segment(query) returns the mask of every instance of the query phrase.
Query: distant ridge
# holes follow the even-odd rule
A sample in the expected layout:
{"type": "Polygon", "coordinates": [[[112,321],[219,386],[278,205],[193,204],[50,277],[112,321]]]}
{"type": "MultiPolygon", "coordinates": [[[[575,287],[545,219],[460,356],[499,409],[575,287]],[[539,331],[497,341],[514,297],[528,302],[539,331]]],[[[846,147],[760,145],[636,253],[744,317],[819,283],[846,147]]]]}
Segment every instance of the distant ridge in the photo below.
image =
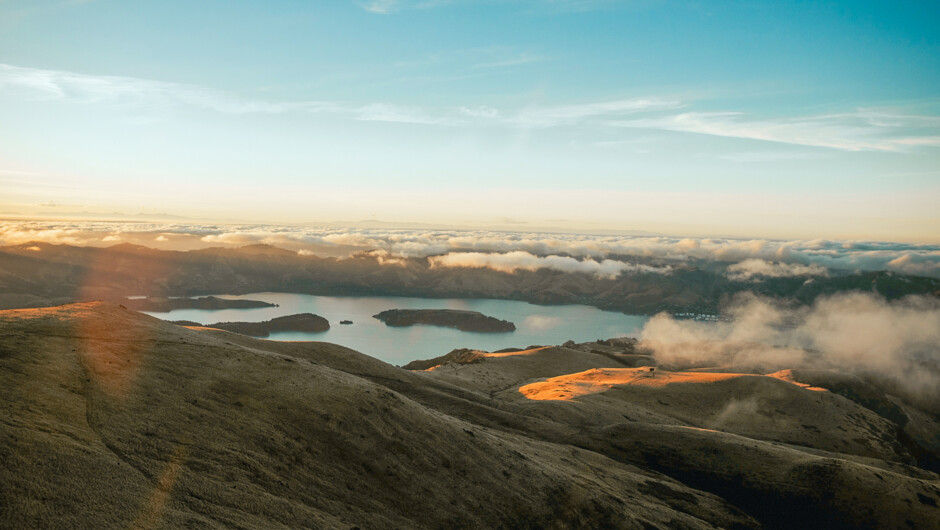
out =
{"type": "Polygon", "coordinates": [[[850,291],[872,292],[891,300],[914,294],[933,296],[940,291],[940,279],[885,272],[853,272],[835,273],[809,281],[803,276],[762,278],[760,282],[744,282],[729,278],[721,264],[688,261],[672,267],[669,274],[626,273],[614,278],[598,278],[589,274],[543,269],[510,273],[480,268],[435,268],[424,258],[397,258],[394,265],[385,264],[375,255],[359,254],[342,259],[310,256],[268,245],[252,245],[240,248],[218,247],[185,252],[157,250],[127,244],[105,248],[39,244],[0,247],[0,308],[40,306],[94,299],[118,301],[127,296],[193,296],[217,293],[240,294],[269,291],[336,296],[407,296],[431,298],[494,298],[518,300],[540,304],[583,304],[633,314],[654,314],[661,311],[714,315],[720,312],[723,303],[738,293],[749,292],[798,304],[811,304],[821,296],[850,291]]]}

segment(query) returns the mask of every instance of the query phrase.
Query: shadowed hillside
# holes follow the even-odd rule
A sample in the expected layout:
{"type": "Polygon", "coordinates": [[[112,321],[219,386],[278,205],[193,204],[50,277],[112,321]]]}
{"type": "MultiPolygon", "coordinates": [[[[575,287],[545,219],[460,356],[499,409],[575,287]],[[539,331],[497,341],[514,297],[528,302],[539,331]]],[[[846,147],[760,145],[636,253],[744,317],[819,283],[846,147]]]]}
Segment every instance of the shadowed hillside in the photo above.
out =
{"type": "Polygon", "coordinates": [[[9,411],[2,420],[2,526],[67,527],[160,527],[409,528],[681,525],[687,527],[753,526],[753,522],[718,498],[591,452],[477,424],[441,411],[376,382],[383,374],[426,391],[463,394],[341,347],[319,343],[281,344],[254,340],[224,332],[190,330],[106,304],[92,303],[41,310],[6,311],[0,314],[2,399],[9,411]],[[658,490],[676,491],[682,502],[658,498],[658,490]]]}
{"type": "Polygon", "coordinates": [[[49,527],[438,528],[650,527],[683,528],[782,526],[817,523],[831,527],[926,527],[937,519],[940,490],[937,474],[921,469],[887,420],[843,397],[777,377],[737,374],[703,377],[635,367],[647,358],[626,350],[627,341],[449,357],[456,360],[421,372],[407,371],[331,343],[274,343],[218,330],[180,327],[103,302],[0,312],[0,395],[8,413],[0,417],[0,527],[49,527]],[[542,385],[548,399],[532,400],[531,385],[542,385]],[[569,395],[551,396],[559,388],[569,395]]]}

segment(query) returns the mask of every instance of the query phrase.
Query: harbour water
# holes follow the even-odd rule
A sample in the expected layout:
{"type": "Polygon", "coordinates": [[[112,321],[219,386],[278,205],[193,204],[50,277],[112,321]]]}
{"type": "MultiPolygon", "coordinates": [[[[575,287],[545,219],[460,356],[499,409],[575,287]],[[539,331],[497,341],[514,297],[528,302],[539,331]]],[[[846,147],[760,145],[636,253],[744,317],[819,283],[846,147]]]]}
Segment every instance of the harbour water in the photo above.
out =
{"type": "Polygon", "coordinates": [[[472,348],[490,351],[513,347],[560,344],[568,340],[580,342],[624,336],[636,336],[649,317],[611,312],[584,305],[541,306],[524,302],[490,299],[433,299],[398,297],[336,297],[264,292],[236,296],[216,295],[220,298],[261,300],[279,305],[275,307],[248,309],[204,310],[187,309],[149,315],[168,320],[187,320],[206,324],[229,321],[258,322],[281,316],[307,312],[317,314],[329,320],[332,329],[321,333],[283,332],[272,334],[270,340],[293,341],[327,341],[345,346],[396,365],[442,355],[455,348],[472,348]],[[475,311],[515,323],[517,331],[506,333],[477,333],[433,326],[419,325],[402,328],[389,327],[372,316],[387,309],[455,309],[475,311]],[[344,320],[353,321],[348,325],[339,324],[344,320]]]}

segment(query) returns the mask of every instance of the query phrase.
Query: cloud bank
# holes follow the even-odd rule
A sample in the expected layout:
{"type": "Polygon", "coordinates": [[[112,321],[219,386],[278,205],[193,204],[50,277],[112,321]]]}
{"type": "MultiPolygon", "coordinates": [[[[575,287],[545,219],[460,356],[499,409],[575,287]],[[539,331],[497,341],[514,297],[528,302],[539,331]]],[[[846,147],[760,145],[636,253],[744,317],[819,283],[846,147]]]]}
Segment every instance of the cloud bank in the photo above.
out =
{"type": "Polygon", "coordinates": [[[664,270],[697,260],[706,264],[714,263],[734,279],[748,281],[791,276],[819,277],[837,271],[887,271],[940,278],[940,246],[866,241],[800,240],[652,237],[519,232],[325,227],[266,225],[231,225],[179,223],[45,221],[11,221],[0,224],[0,245],[14,245],[36,241],[59,244],[105,246],[126,242],[163,249],[186,250],[216,246],[232,247],[253,244],[267,244],[293,251],[324,257],[347,257],[358,253],[379,251],[389,264],[400,263],[393,260],[439,256],[435,266],[472,266],[530,271],[533,265],[560,270],[576,270],[604,277],[617,272],[657,272],[638,268],[637,263],[664,270]]]}
{"type": "Polygon", "coordinates": [[[826,268],[818,264],[803,265],[796,263],[791,264],[783,263],[776,263],[760,259],[751,258],[729,266],[726,270],[726,274],[730,279],[738,281],[754,281],[763,277],[772,278],[808,276],[825,276],[829,273],[826,268]]]}
{"type": "Polygon", "coordinates": [[[810,307],[789,308],[753,295],[739,295],[728,311],[733,320],[729,322],[707,323],[675,319],[664,313],[654,316],[641,332],[641,344],[652,350],[659,363],[674,367],[707,366],[729,366],[739,370],[756,370],[766,373],[788,368],[835,369],[888,381],[912,395],[940,407],[940,300],[928,297],[908,297],[891,303],[871,294],[855,292],[820,298],[810,307]]]}
{"type": "Polygon", "coordinates": [[[450,253],[440,256],[432,256],[428,258],[431,268],[486,268],[502,272],[513,273],[519,270],[533,271],[541,269],[546,269],[566,272],[590,274],[601,279],[614,279],[625,272],[667,274],[671,269],[667,267],[653,267],[606,259],[599,262],[589,258],[578,260],[572,257],[552,255],[541,257],[522,251],[514,251],[506,253],[484,253],[472,252],[450,253]]]}

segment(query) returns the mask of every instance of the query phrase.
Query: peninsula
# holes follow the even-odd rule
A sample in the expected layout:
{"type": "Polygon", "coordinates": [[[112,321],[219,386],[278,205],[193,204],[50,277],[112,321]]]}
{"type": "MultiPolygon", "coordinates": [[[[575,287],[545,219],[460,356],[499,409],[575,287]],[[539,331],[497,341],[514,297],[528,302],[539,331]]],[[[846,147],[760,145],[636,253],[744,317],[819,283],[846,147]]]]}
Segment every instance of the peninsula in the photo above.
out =
{"type": "Polygon", "coordinates": [[[298,332],[323,332],[330,329],[330,325],[327,319],[311,313],[303,313],[278,317],[268,321],[258,322],[221,322],[203,326],[197,322],[185,321],[174,321],[173,323],[178,325],[214,328],[250,336],[264,338],[275,332],[289,331],[298,332]]]}

